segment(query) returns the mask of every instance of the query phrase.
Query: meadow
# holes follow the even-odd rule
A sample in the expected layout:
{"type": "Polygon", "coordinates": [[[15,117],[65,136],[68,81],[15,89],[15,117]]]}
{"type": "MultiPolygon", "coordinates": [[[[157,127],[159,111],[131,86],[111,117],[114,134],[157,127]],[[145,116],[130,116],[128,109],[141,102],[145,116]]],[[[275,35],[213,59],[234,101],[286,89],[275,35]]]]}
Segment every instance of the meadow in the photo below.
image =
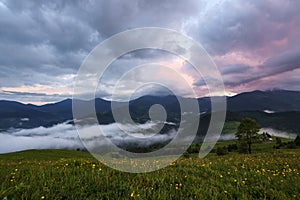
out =
{"type": "MultiPolygon", "coordinates": [[[[99,162],[86,152],[63,150],[31,150],[0,155],[0,199],[299,199],[300,185],[300,149],[273,149],[274,141],[255,145],[253,154],[241,154],[233,152],[223,156],[217,156],[215,152],[202,159],[198,158],[196,153],[183,156],[178,160],[162,170],[143,174],[134,174],[121,172],[107,167],[99,162]]],[[[227,145],[234,141],[218,142],[217,146],[227,145]]]]}

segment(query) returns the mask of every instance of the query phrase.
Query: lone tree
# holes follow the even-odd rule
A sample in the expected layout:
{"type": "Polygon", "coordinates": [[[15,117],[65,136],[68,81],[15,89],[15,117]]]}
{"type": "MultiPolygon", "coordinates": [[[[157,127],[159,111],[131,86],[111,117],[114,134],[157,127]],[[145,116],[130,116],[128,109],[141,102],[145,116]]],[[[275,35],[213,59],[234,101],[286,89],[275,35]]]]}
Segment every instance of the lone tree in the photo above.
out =
{"type": "Polygon", "coordinates": [[[242,147],[246,148],[242,145],[247,145],[248,149],[247,151],[251,154],[251,152],[252,144],[256,141],[258,137],[258,133],[260,129],[260,127],[255,120],[248,118],[244,118],[241,122],[239,126],[236,134],[235,134],[238,139],[238,140],[242,146],[240,147],[244,148],[242,147]]]}

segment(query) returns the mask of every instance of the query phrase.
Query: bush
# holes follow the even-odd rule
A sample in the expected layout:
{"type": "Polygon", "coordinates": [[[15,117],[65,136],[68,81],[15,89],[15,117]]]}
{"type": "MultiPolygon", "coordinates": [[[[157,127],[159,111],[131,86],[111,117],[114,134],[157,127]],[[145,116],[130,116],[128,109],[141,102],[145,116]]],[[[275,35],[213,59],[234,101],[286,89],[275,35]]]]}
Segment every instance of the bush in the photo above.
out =
{"type": "Polygon", "coordinates": [[[222,147],[218,147],[216,152],[218,156],[219,155],[220,156],[228,154],[228,150],[226,146],[222,147]]]}
{"type": "Polygon", "coordinates": [[[188,152],[184,152],[183,155],[184,158],[190,158],[190,154],[188,152]]]}
{"type": "Polygon", "coordinates": [[[299,135],[295,138],[294,142],[296,146],[300,146],[300,136],[299,135]]]}
{"type": "Polygon", "coordinates": [[[235,144],[229,144],[227,148],[229,153],[230,152],[231,152],[238,149],[237,145],[235,144]]]}
{"type": "Polygon", "coordinates": [[[276,144],[279,146],[281,146],[282,142],[282,140],[278,137],[276,137],[276,144]]]}
{"type": "Polygon", "coordinates": [[[295,149],[297,147],[295,142],[290,142],[285,146],[290,149],[295,149]]]}
{"type": "Polygon", "coordinates": [[[273,148],[276,149],[280,149],[280,146],[274,145],[273,148]]]}
{"type": "Polygon", "coordinates": [[[238,152],[241,153],[245,153],[245,154],[249,153],[248,149],[248,145],[247,144],[242,142],[242,143],[239,144],[238,148],[238,152]]]}
{"type": "Polygon", "coordinates": [[[187,152],[190,154],[196,153],[199,153],[200,147],[202,146],[200,146],[196,144],[197,145],[193,144],[187,149],[187,152]]]}

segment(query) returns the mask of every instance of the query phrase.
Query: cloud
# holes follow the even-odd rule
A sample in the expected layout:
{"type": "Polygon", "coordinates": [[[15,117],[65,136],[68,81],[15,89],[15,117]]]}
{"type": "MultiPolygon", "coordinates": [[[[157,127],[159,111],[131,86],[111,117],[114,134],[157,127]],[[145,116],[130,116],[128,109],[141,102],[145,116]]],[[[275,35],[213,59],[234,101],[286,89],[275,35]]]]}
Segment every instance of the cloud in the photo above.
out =
{"type": "Polygon", "coordinates": [[[194,22],[187,28],[193,36],[199,39],[206,49],[212,54],[224,54],[230,51],[256,50],[270,45],[273,41],[278,41],[287,37],[291,37],[293,32],[295,31],[299,33],[299,29],[295,27],[295,23],[298,23],[300,16],[296,8],[300,7],[298,1],[288,1],[280,0],[269,2],[271,1],[258,1],[260,0],[250,1],[226,0],[224,1],[210,1],[202,12],[198,16],[194,18],[194,22]]]}
{"type": "MultiPolygon", "coordinates": [[[[237,73],[239,77],[230,76],[230,81],[228,77],[225,81],[226,85],[231,86],[235,86],[243,84],[249,84],[253,82],[257,81],[261,79],[266,79],[272,77],[272,76],[281,75],[287,72],[292,71],[293,71],[298,74],[298,70],[296,69],[300,69],[300,52],[299,48],[294,50],[289,50],[266,60],[262,65],[258,66],[246,67],[245,70],[246,69],[248,73],[244,74],[241,72],[241,74],[237,73]]],[[[286,77],[282,75],[282,79],[277,79],[278,82],[276,83],[273,82],[273,86],[274,88],[278,86],[280,87],[282,81],[286,81],[286,77]]],[[[237,69],[236,70],[236,71],[242,70],[244,68],[241,67],[237,69]]],[[[234,68],[230,68],[234,70],[235,72],[234,68]]],[[[299,87],[298,90],[300,89],[299,87]]]]}
{"type": "Polygon", "coordinates": [[[271,71],[275,74],[293,70],[300,68],[300,50],[299,48],[294,50],[289,50],[282,53],[268,60],[264,63],[264,67],[269,67],[270,71],[271,71]]]}
{"type": "MultiPolygon", "coordinates": [[[[149,26],[159,26],[180,29],[181,25],[185,19],[196,13],[198,9],[196,1],[181,2],[157,1],[132,1],[128,2],[120,1],[91,1],[87,2],[75,1],[38,1],[40,2],[32,1],[20,2],[12,0],[13,1],[1,1],[0,25],[6,29],[1,29],[0,48],[1,73],[4,78],[0,80],[1,87],[19,87],[37,85],[50,85],[55,89],[57,84],[71,84],[59,79],[64,76],[75,74],[85,56],[100,42],[112,35],[130,28],[149,26]],[[158,2],[161,6],[156,6],[158,2]],[[156,15],[151,14],[155,11],[156,15]]],[[[144,58],[149,59],[152,55],[148,53],[141,53],[137,52],[131,54],[126,58],[131,60],[137,58],[141,60],[144,58]]],[[[162,53],[154,53],[155,57],[162,53]]],[[[69,87],[70,94],[73,87],[69,87]]],[[[119,65],[118,70],[123,66],[119,65]]],[[[21,100],[17,96],[16,100],[21,100]]],[[[112,75],[111,79],[115,79],[112,75]]]]}
{"type": "MultiPolygon", "coordinates": [[[[73,79],[63,79],[68,76],[74,77],[80,65],[91,50],[102,41],[119,32],[134,28],[152,26],[174,29],[190,36],[202,44],[216,62],[224,77],[226,89],[241,92],[240,84],[248,85],[252,82],[263,78],[280,74],[297,68],[298,59],[285,53],[298,48],[300,44],[299,38],[300,30],[300,15],[298,11],[300,5],[299,1],[290,1],[280,0],[270,1],[250,0],[242,1],[234,0],[170,1],[166,0],[160,1],[133,0],[129,1],[116,0],[108,1],[102,0],[98,1],[94,0],[84,2],[76,0],[56,1],[35,1],[31,0],[22,2],[14,0],[0,0],[0,26],[5,28],[0,29],[0,81],[1,89],[10,88],[15,92],[24,92],[24,98],[19,95],[11,94],[11,99],[28,102],[44,100],[48,102],[54,100],[50,95],[56,92],[49,92],[49,88],[43,92],[46,96],[33,96],[28,93],[37,93],[30,88],[41,84],[45,88],[50,87],[61,90],[61,86],[65,85],[64,91],[67,95],[73,92],[72,84],[73,79]],[[22,88],[26,86],[32,86],[26,90],[18,91],[22,88]],[[284,61],[285,65],[279,63],[284,61]]],[[[132,65],[152,61],[172,60],[167,54],[157,51],[150,50],[133,52],[122,57],[112,66],[111,73],[107,73],[101,96],[106,96],[112,83],[124,72],[132,67],[132,65]]],[[[199,76],[190,71],[183,69],[182,74],[186,73],[198,85],[199,76]]],[[[287,89],[295,86],[285,82],[284,87],[287,89]]],[[[258,84],[255,89],[261,89],[258,84]]],[[[0,98],[8,98],[2,95],[0,98]]],[[[142,37],[137,39],[138,43],[142,37]]],[[[279,87],[283,86],[278,83],[279,87]]]]}
{"type": "Polygon", "coordinates": [[[221,71],[222,75],[234,74],[247,73],[248,69],[249,71],[251,67],[246,65],[240,64],[236,64],[234,65],[228,66],[221,71]]]}
{"type": "Polygon", "coordinates": [[[69,96],[57,94],[49,95],[45,93],[40,93],[28,92],[24,92],[8,91],[4,90],[1,92],[0,90],[0,95],[14,95],[29,96],[46,96],[61,97],[65,98],[69,96]]]}

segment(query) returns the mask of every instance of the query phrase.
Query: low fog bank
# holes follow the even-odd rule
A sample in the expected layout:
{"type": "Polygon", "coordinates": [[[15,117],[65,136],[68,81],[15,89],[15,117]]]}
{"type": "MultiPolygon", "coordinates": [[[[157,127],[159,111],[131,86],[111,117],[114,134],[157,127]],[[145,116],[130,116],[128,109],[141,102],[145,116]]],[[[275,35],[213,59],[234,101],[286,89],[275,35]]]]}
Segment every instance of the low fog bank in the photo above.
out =
{"type": "MultiPolygon", "coordinates": [[[[106,145],[105,141],[99,141],[99,125],[93,125],[79,127],[80,132],[87,133],[79,138],[77,131],[74,125],[65,122],[65,123],[55,125],[51,127],[41,127],[30,129],[13,129],[4,132],[0,132],[0,153],[5,153],[33,149],[86,149],[81,141],[82,138],[88,146],[97,145],[106,145]]],[[[155,143],[169,141],[176,135],[176,130],[171,130],[165,134],[155,134],[159,125],[158,123],[150,122],[144,124],[140,124],[137,126],[130,124],[120,124],[116,123],[105,125],[100,125],[100,127],[103,133],[108,138],[114,143],[119,145],[131,143],[137,143],[142,146],[148,146],[155,143]]]]}
{"type": "Polygon", "coordinates": [[[295,139],[297,136],[297,134],[285,132],[286,131],[282,131],[270,128],[261,128],[260,130],[260,134],[264,133],[262,132],[266,132],[268,133],[272,136],[275,137],[279,137],[286,138],[295,139]]]}
{"type": "MultiPolygon", "coordinates": [[[[266,132],[269,134],[273,137],[278,137],[294,139],[297,137],[297,134],[285,132],[286,131],[282,131],[270,128],[261,128],[259,132],[259,134],[263,134],[261,133],[266,132]]],[[[222,141],[236,139],[235,134],[233,133],[231,134],[226,134],[220,135],[219,139],[217,140],[222,141]]]]}
{"type": "MultiPolygon", "coordinates": [[[[172,129],[165,134],[157,134],[157,128],[161,127],[161,123],[153,122],[148,122],[144,124],[135,125],[129,124],[122,124],[116,123],[105,125],[92,125],[79,127],[80,131],[86,133],[85,135],[81,135],[81,139],[79,137],[76,129],[74,125],[65,122],[65,123],[55,125],[47,128],[41,127],[30,129],[14,129],[4,132],[0,132],[0,153],[5,153],[33,149],[85,149],[85,148],[81,140],[82,139],[91,147],[95,147],[96,148],[102,145],[107,145],[106,141],[99,137],[99,127],[100,127],[105,136],[111,140],[115,144],[120,145],[125,144],[123,145],[133,144],[139,146],[146,147],[153,144],[171,141],[176,134],[176,130],[172,129]]],[[[267,132],[271,135],[277,137],[281,137],[294,139],[297,135],[268,128],[262,128],[259,133],[267,132]]],[[[235,139],[235,134],[224,134],[217,138],[210,138],[214,140],[218,139],[218,141],[235,139]]]]}

